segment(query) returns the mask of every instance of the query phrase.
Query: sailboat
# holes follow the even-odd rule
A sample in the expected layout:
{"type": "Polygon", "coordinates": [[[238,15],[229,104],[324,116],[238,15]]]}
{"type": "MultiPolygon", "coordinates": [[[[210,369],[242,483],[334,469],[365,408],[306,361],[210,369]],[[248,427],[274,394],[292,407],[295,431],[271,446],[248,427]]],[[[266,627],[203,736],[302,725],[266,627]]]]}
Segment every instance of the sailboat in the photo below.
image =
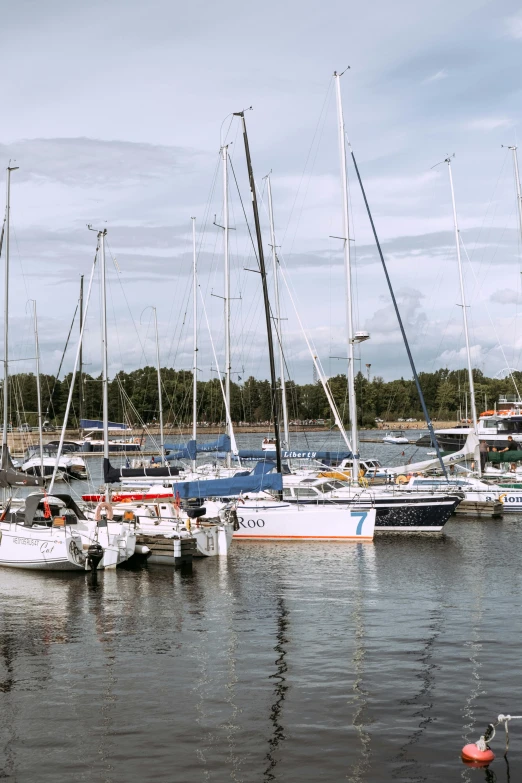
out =
{"type": "MultiPolygon", "coordinates": [[[[85,570],[88,560],[84,553],[82,539],[78,532],[78,520],[84,517],[73,502],[65,496],[48,497],[39,492],[29,495],[20,502],[14,503],[12,497],[6,503],[0,517],[0,566],[46,570],[85,570]]],[[[27,475],[14,468],[7,445],[9,389],[9,252],[10,226],[10,195],[11,173],[19,168],[8,166],[7,171],[7,191],[5,233],[4,351],[4,374],[2,452],[0,468],[0,487],[12,493],[13,487],[34,487],[43,485],[43,479],[27,475]]]]}

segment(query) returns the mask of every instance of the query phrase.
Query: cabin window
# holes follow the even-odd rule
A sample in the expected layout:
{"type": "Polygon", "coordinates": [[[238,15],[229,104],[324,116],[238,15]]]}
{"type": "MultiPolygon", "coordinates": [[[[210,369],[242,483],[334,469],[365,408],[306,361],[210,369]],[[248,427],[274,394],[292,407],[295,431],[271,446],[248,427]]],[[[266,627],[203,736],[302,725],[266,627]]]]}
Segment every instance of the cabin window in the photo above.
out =
{"type": "Polygon", "coordinates": [[[296,488],[296,495],[298,499],[302,499],[317,498],[318,493],[315,489],[309,488],[296,488]]]}

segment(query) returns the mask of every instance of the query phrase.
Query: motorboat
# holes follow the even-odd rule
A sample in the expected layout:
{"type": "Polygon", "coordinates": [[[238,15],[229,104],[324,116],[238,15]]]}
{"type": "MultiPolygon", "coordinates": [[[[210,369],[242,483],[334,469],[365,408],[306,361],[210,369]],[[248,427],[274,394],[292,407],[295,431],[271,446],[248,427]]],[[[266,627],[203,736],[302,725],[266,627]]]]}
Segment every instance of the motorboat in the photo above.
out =
{"type": "Polygon", "coordinates": [[[473,475],[468,471],[463,471],[456,475],[450,475],[447,479],[442,475],[430,475],[426,476],[418,475],[411,476],[407,482],[401,485],[402,489],[438,491],[444,493],[455,491],[461,492],[464,500],[477,502],[494,501],[502,503],[503,511],[520,513],[522,509],[522,484],[517,486],[508,480],[499,478],[495,483],[489,483],[473,475]]]}
{"type": "Polygon", "coordinates": [[[405,436],[403,431],[390,431],[385,434],[382,440],[383,443],[399,445],[408,444],[409,442],[408,438],[405,436]]]}
{"type": "Polygon", "coordinates": [[[43,478],[52,476],[58,459],[58,468],[55,480],[66,479],[64,478],[81,479],[89,478],[84,460],[79,455],[68,453],[64,453],[58,458],[58,445],[50,444],[45,444],[40,452],[40,445],[29,447],[26,451],[23,462],[21,466],[21,470],[28,475],[41,476],[43,467],[43,478]]]}
{"type": "MultiPolygon", "coordinates": [[[[43,477],[51,477],[55,469],[57,461],[57,450],[54,446],[44,445],[41,452],[39,446],[32,446],[26,449],[23,461],[21,466],[21,470],[28,475],[43,477]]],[[[56,476],[56,480],[63,480],[67,472],[67,467],[62,457],[58,461],[58,468],[56,476]]]]}
{"type": "MultiPolygon", "coordinates": [[[[477,434],[480,440],[486,442],[490,448],[503,449],[507,446],[510,435],[522,451],[522,402],[516,395],[502,395],[499,399],[494,409],[482,412],[478,418],[477,427],[477,434]]],[[[436,429],[435,432],[440,448],[446,451],[455,451],[462,447],[468,434],[473,432],[473,428],[466,423],[449,428],[436,429]]],[[[425,434],[415,444],[419,446],[431,445],[429,436],[425,434]]]]}

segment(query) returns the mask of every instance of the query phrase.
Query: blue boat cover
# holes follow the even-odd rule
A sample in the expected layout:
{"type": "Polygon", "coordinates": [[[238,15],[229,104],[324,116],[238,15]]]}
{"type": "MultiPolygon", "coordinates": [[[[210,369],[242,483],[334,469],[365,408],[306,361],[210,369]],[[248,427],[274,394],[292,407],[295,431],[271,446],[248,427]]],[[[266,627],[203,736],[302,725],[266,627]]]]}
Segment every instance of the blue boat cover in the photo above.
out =
{"type": "MultiPolygon", "coordinates": [[[[281,459],[305,459],[328,460],[333,460],[340,461],[344,459],[348,459],[352,457],[352,452],[332,451],[304,450],[287,450],[283,449],[281,452],[281,459]]],[[[275,451],[261,450],[242,450],[240,449],[238,453],[240,459],[251,460],[275,460],[275,451]]]]}
{"type": "MultiPolygon", "coordinates": [[[[230,452],[231,448],[230,443],[230,437],[227,435],[220,435],[217,440],[208,442],[202,442],[190,441],[187,444],[183,443],[164,444],[164,449],[170,451],[182,451],[188,448],[193,448],[188,444],[195,444],[196,452],[201,453],[215,452],[219,451],[226,452],[230,452]]],[[[196,457],[191,457],[189,458],[193,459],[196,457]]]]}
{"type": "MultiPolygon", "coordinates": [[[[90,430],[103,429],[103,421],[99,420],[80,419],[80,428],[90,430]]],[[[114,429],[129,430],[131,429],[127,424],[123,423],[118,423],[109,421],[108,424],[109,429],[114,429]]]]}
{"type": "Polygon", "coordinates": [[[264,475],[268,473],[276,468],[276,463],[272,461],[266,461],[260,462],[256,463],[256,464],[250,474],[254,476],[260,475],[264,475]]]}
{"type": "Polygon", "coordinates": [[[179,494],[180,499],[219,497],[236,497],[246,492],[259,492],[265,490],[281,491],[283,486],[282,473],[270,473],[262,475],[237,476],[225,479],[206,480],[182,482],[173,484],[173,494],[179,494]]]}
{"type": "Polygon", "coordinates": [[[196,460],[196,441],[191,440],[184,444],[165,445],[164,449],[177,449],[164,457],[165,461],[170,461],[178,459],[185,459],[196,460]]]}

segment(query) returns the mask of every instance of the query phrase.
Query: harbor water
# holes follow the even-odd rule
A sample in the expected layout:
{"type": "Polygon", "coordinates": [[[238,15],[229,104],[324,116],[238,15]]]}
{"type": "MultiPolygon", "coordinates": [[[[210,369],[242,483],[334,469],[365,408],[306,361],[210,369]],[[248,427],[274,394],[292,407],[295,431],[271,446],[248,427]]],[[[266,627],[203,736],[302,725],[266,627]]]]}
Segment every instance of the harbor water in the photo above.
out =
{"type": "Polygon", "coordinates": [[[503,739],[500,733],[492,745],[498,756],[489,769],[468,769],[458,758],[463,745],[476,739],[499,712],[521,713],[520,659],[522,582],[517,545],[522,519],[512,514],[499,520],[451,519],[442,535],[383,535],[368,544],[234,543],[228,558],[199,559],[188,572],[160,566],[131,566],[99,574],[95,584],[90,574],[52,574],[0,569],[0,777],[22,783],[78,780],[93,783],[267,781],[282,783],[416,781],[516,781],[522,773],[522,721],[512,723],[509,767],[502,757],[503,739]]]}

